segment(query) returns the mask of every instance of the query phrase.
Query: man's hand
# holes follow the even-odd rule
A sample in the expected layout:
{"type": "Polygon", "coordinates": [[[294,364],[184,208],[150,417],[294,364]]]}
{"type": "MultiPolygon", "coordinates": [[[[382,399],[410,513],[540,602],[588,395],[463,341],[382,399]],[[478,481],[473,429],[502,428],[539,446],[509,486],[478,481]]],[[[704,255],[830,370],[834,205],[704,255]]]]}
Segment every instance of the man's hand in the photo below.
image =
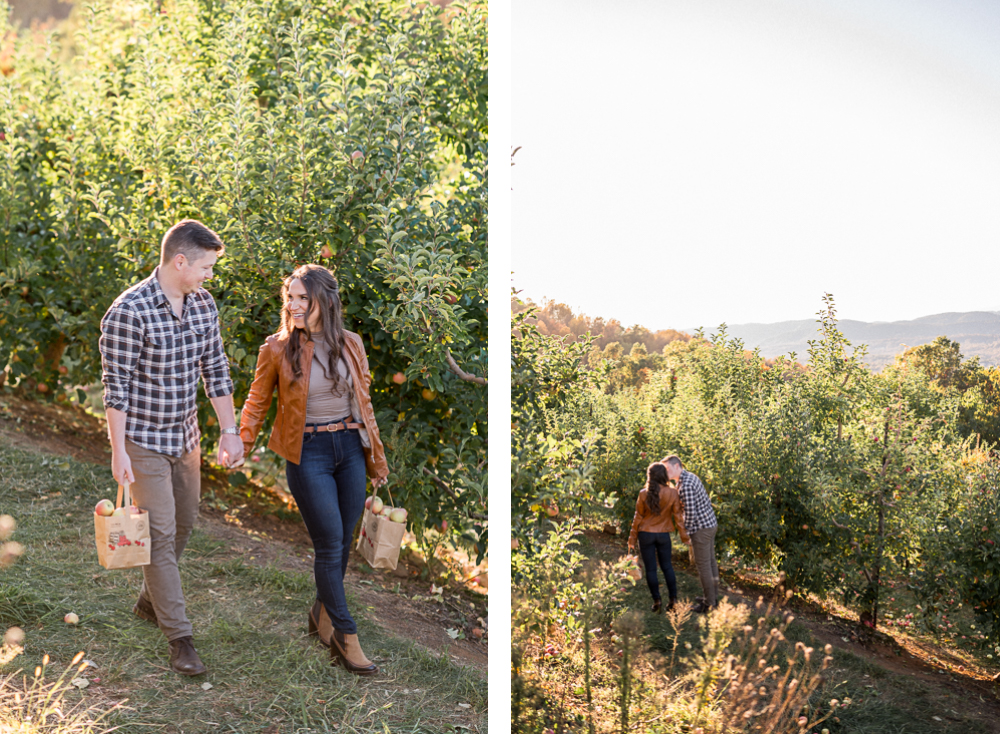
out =
{"type": "Polygon", "coordinates": [[[134,483],[134,476],[131,464],[130,458],[125,450],[123,449],[117,451],[113,451],[112,460],[112,466],[113,476],[119,485],[123,485],[126,481],[131,484],[134,483]]]}
{"type": "Polygon", "coordinates": [[[218,453],[218,463],[225,468],[230,468],[242,462],[244,450],[242,441],[239,435],[233,434],[223,434],[220,439],[218,453]]]}

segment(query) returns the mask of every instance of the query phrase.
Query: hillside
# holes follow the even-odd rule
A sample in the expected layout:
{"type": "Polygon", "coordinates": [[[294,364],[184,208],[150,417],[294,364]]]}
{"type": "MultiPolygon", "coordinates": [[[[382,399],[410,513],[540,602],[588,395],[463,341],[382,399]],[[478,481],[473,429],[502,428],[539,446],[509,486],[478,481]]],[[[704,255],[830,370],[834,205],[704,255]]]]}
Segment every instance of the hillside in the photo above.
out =
{"type": "MultiPolygon", "coordinates": [[[[943,313],[906,321],[884,322],[838,321],[839,328],[854,346],[868,344],[868,364],[876,370],[892,362],[895,356],[907,348],[930,342],[942,334],[961,344],[962,352],[966,360],[978,356],[984,366],[1000,365],[1000,312],[977,311],[960,313],[943,313]]],[[[798,360],[805,362],[808,358],[808,340],[818,338],[817,321],[810,319],[766,324],[745,324],[727,325],[728,335],[741,339],[748,349],[759,348],[762,356],[772,358],[796,352],[798,360]]],[[[715,333],[716,329],[706,329],[707,334],[715,333]]]]}

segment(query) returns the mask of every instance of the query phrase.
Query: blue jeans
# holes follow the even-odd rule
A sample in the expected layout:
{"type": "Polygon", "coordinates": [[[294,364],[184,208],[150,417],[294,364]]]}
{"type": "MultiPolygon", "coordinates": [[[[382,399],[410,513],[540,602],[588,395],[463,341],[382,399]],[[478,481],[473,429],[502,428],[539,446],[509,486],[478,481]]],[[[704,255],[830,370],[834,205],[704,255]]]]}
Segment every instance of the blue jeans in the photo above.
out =
{"type": "Polygon", "coordinates": [[[663,571],[667,584],[670,600],[677,599],[677,588],[676,579],[671,560],[671,540],[670,533],[655,533],[639,531],[638,536],[638,542],[645,569],[647,584],[654,600],[660,600],[660,592],[657,574],[657,558],[663,571]]]}
{"type": "Polygon", "coordinates": [[[304,433],[300,464],[286,463],[286,475],[290,490],[297,504],[314,546],[314,572],[318,598],[324,605],[335,629],[347,634],[357,634],[357,627],[347,607],[344,583],[353,531],[363,512],[366,495],[366,464],[362,445],[357,429],[332,432],[304,433]]]}

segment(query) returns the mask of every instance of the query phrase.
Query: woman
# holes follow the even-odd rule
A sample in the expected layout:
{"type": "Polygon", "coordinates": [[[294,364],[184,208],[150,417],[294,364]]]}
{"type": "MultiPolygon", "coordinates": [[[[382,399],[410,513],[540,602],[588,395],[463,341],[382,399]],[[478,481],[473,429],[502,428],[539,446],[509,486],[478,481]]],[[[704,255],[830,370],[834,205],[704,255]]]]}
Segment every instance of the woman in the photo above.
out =
{"type": "Polygon", "coordinates": [[[670,533],[678,529],[684,544],[691,544],[683,523],[682,507],[677,490],[668,483],[666,467],[660,463],[654,463],[648,466],[646,486],[639,493],[628,543],[629,552],[634,554],[637,537],[645,568],[647,583],[653,599],[652,612],[657,612],[662,608],[657,571],[657,557],[666,579],[669,595],[668,611],[673,608],[677,598],[677,584],[671,561],[671,544],[670,533]]]}
{"type": "Polygon", "coordinates": [[[343,329],[338,284],[331,272],[322,266],[310,264],[298,268],[283,282],[282,330],[267,338],[260,350],[255,377],[242,412],[240,431],[246,457],[250,454],[277,387],[278,404],[275,422],[268,446],[286,460],[286,477],[314,545],[317,598],[308,615],[310,634],[318,634],[322,643],[330,648],[331,659],[357,675],[377,674],[378,669],[364,654],[358,640],[356,625],[347,607],[343,582],[354,528],[363,511],[366,495],[366,468],[375,488],[384,484],[389,473],[369,394],[370,372],[361,337],[343,329]]]}

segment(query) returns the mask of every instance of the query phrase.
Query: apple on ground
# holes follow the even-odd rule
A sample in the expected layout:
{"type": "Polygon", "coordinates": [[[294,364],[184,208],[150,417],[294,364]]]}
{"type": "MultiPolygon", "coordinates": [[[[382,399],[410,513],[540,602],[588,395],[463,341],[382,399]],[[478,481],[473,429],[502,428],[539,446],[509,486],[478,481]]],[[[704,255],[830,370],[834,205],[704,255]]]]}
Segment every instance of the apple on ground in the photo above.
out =
{"type": "Polygon", "coordinates": [[[64,622],[67,624],[74,625],[78,624],[79,620],[78,615],[72,612],[68,612],[64,617],[64,622]]]}
{"type": "Polygon", "coordinates": [[[110,500],[105,498],[98,502],[95,507],[95,514],[101,516],[111,516],[115,511],[115,506],[110,500]]]}
{"type": "Polygon", "coordinates": [[[389,519],[393,522],[402,523],[406,523],[407,511],[403,508],[394,508],[389,515],[389,519]]]}
{"type": "Polygon", "coordinates": [[[16,522],[12,516],[5,514],[0,516],[0,540],[5,540],[11,536],[16,528],[16,522]]]}

